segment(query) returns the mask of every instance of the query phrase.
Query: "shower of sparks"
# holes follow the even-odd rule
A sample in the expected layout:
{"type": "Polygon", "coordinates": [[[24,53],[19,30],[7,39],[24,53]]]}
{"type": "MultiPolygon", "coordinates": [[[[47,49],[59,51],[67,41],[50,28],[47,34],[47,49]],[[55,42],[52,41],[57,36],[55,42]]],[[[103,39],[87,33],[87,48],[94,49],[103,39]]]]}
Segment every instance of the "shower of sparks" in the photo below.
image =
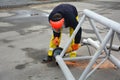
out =
{"type": "MultiPolygon", "coordinates": [[[[85,69],[87,66],[89,62],[88,60],[83,60],[81,61],[65,61],[65,62],[68,66],[79,67],[85,69]]],[[[111,63],[111,62],[107,60],[108,61],[106,61],[98,68],[101,69],[106,69],[111,68],[115,68],[114,64],[111,63]]],[[[97,63],[94,64],[92,68],[95,68],[99,62],[98,60],[97,63]]]]}

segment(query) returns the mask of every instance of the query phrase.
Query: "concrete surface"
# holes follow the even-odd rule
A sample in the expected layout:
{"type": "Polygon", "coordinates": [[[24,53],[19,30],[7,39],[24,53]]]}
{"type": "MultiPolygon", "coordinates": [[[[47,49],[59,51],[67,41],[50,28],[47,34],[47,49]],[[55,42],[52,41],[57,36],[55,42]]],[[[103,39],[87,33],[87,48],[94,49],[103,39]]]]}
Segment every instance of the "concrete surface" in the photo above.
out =
{"type": "MultiPolygon", "coordinates": [[[[41,63],[43,57],[47,55],[47,53],[49,42],[50,37],[52,33],[52,31],[47,22],[47,18],[51,10],[57,5],[63,3],[67,3],[72,4],[76,6],[79,13],[79,17],[81,17],[83,9],[89,9],[94,11],[104,16],[116,21],[120,23],[120,18],[119,1],[115,0],[109,0],[101,1],[103,0],[96,1],[92,1],[86,0],[88,1],[76,2],[62,2],[45,4],[28,6],[23,8],[16,8],[12,9],[0,10],[0,61],[0,80],[65,80],[65,78],[60,68],[55,63],[55,62],[46,63],[46,64],[41,63]],[[25,12],[23,13],[19,15],[19,12],[25,12]],[[35,17],[30,16],[32,13],[35,17]]],[[[120,80],[120,69],[116,69],[114,65],[111,62],[107,61],[94,73],[91,76],[88,80],[120,80]]],[[[66,62],[66,63],[77,80],[79,80],[78,79],[82,73],[88,62],[88,61],[84,60],[83,61],[73,62],[66,62]]],[[[87,21],[82,26],[83,30],[82,39],[90,37],[96,40],[96,36],[95,36],[93,31],[88,22],[87,21]]],[[[82,46],[78,51],[78,56],[85,55],[89,55],[89,53],[93,54],[96,50],[92,47],[82,46]],[[89,51],[90,48],[90,53],[89,51]]],[[[104,26],[97,23],[97,28],[101,30],[100,31],[103,38],[108,30],[109,29],[104,26]]],[[[63,35],[62,42],[61,46],[64,46],[67,41],[68,39],[69,41],[68,32],[62,31],[65,32],[61,35],[63,35]]],[[[116,57],[117,56],[120,60],[120,54],[119,56],[120,51],[112,51],[116,57]]],[[[120,45],[120,43],[115,35],[114,45],[115,44],[116,44],[120,45]]]]}

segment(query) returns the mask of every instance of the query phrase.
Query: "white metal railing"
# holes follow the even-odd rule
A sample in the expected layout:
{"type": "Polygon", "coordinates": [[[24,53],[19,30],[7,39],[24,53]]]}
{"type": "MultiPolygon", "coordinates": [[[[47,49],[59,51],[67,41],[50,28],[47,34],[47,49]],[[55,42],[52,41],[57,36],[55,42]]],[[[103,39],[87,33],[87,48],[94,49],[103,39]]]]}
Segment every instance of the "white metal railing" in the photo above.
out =
{"type": "Polygon", "coordinates": [[[119,68],[120,68],[120,61],[114,56],[110,54],[111,50],[112,49],[107,50],[106,46],[109,40],[110,40],[110,48],[112,47],[113,41],[114,33],[117,33],[118,34],[118,38],[120,38],[120,24],[114,21],[100,15],[94,12],[87,9],[86,8],[83,12],[83,16],[81,18],[77,27],[73,33],[70,39],[63,49],[63,50],[60,55],[55,56],[55,58],[59,65],[62,71],[65,76],[66,80],[75,80],[75,78],[74,77],[65,63],[64,60],[76,60],[87,59],[91,59],[89,63],[83,72],[82,75],[81,74],[79,80],[86,80],[100,65],[108,59],[109,60],[119,68]],[[89,18],[88,19],[90,23],[90,24],[95,32],[95,33],[97,37],[100,42],[100,47],[98,44],[96,48],[98,48],[96,52],[95,52],[93,56],[80,57],[72,58],[63,58],[63,56],[68,48],[72,40],[73,39],[80,28],[82,24],[85,20],[85,18],[89,18]],[[97,30],[95,23],[94,25],[94,21],[96,21],[101,24],[104,25],[109,28],[109,32],[106,34],[104,39],[102,39],[100,33],[99,35],[98,28],[97,30]],[[104,59],[92,70],[91,70],[93,65],[94,65],[96,60],[101,57],[104,59]],[[102,51],[105,51],[106,55],[107,56],[101,56],[102,51]]]}

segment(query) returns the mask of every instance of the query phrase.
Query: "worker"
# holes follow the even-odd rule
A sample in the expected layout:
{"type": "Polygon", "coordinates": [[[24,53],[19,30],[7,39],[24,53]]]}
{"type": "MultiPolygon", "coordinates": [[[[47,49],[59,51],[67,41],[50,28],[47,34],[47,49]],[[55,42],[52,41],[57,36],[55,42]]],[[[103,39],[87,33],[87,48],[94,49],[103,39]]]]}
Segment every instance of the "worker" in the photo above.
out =
{"type": "MultiPolygon", "coordinates": [[[[62,28],[69,28],[69,30],[70,36],[71,36],[73,32],[76,28],[78,24],[78,13],[76,7],[70,4],[61,4],[57,6],[53,9],[48,18],[50,25],[53,31],[53,34],[50,41],[48,53],[48,57],[47,55],[44,59],[43,57],[43,62],[48,62],[52,61],[53,53],[52,53],[55,48],[58,47],[59,47],[60,43],[61,37],[62,28]]],[[[82,31],[82,30],[81,26],[79,30],[75,36],[75,37],[72,41],[68,50],[69,52],[69,50],[72,51],[71,54],[74,53],[74,57],[76,57],[76,49],[77,51],[80,46],[80,43],[82,31]]],[[[71,56],[73,56],[72,54],[71,56]]]]}

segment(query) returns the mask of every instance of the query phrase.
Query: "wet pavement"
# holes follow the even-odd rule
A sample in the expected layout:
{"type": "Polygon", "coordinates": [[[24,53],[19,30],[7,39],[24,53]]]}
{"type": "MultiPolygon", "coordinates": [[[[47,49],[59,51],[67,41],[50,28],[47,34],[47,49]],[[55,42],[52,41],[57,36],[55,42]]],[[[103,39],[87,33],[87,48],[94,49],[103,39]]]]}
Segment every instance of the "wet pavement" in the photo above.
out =
{"type": "Polygon", "coordinates": [[[47,24],[47,19],[46,19],[48,15],[48,14],[41,11],[35,10],[31,10],[33,9],[29,10],[13,10],[8,13],[12,14],[13,15],[8,17],[2,18],[1,19],[1,20],[3,23],[7,21],[12,25],[14,26],[9,27],[10,25],[8,27],[4,27],[4,24],[2,25],[1,26],[0,32],[4,32],[13,30],[17,31],[21,31],[20,30],[22,31],[23,28],[32,27],[30,26],[39,25],[41,24],[42,25],[46,24],[47,26],[46,22],[47,24]],[[42,21],[41,19],[42,17],[42,21]]]}

